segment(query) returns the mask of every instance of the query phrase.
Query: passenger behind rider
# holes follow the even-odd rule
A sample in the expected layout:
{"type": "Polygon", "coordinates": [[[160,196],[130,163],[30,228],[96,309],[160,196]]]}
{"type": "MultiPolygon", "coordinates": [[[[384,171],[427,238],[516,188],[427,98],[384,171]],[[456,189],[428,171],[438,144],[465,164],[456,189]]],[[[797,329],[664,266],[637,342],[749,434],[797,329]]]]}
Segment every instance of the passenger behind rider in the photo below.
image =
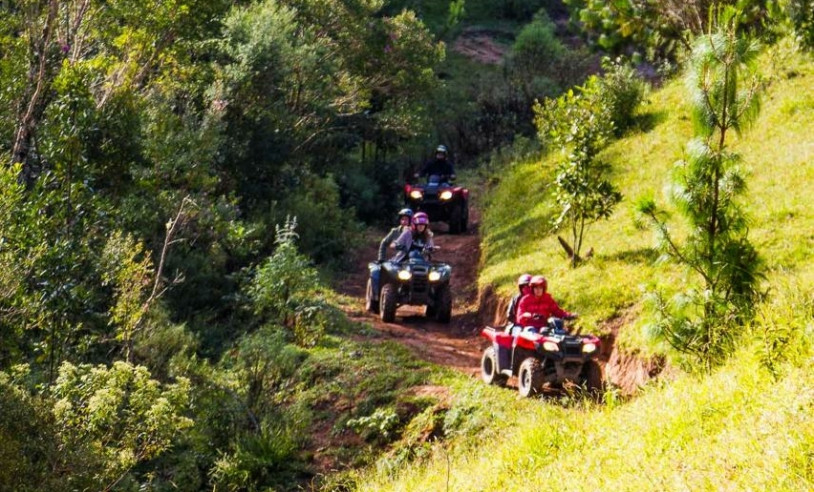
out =
{"type": "Polygon", "coordinates": [[[505,330],[506,333],[512,333],[514,328],[521,328],[516,319],[517,309],[519,301],[522,297],[530,292],[529,284],[532,277],[530,274],[524,273],[517,279],[517,284],[519,292],[512,297],[508,306],[507,313],[507,322],[505,330]]]}
{"type": "Polygon", "coordinates": [[[406,258],[411,250],[418,250],[422,252],[434,248],[433,234],[429,227],[429,219],[427,214],[423,212],[417,212],[412,219],[413,225],[411,229],[405,231],[394,241],[393,246],[399,252],[390,260],[399,262],[406,258]]]}
{"type": "Polygon", "coordinates": [[[381,262],[385,260],[387,247],[391,245],[403,232],[411,229],[411,224],[413,212],[410,208],[404,208],[398,212],[399,221],[399,225],[391,229],[385,237],[380,241],[379,250],[377,261],[381,262]]]}
{"type": "Polygon", "coordinates": [[[436,149],[435,156],[427,161],[425,163],[419,173],[416,174],[415,177],[421,177],[437,175],[441,178],[442,182],[449,182],[449,180],[455,178],[455,173],[452,161],[448,158],[448,151],[445,145],[439,145],[436,149]]]}
{"type": "Polygon", "coordinates": [[[537,275],[533,276],[529,284],[531,293],[523,296],[519,302],[517,310],[517,319],[519,324],[525,327],[533,327],[537,329],[546,327],[548,318],[553,316],[566,319],[573,319],[577,317],[577,314],[568,312],[560,308],[547,291],[547,281],[543,276],[537,275]]]}

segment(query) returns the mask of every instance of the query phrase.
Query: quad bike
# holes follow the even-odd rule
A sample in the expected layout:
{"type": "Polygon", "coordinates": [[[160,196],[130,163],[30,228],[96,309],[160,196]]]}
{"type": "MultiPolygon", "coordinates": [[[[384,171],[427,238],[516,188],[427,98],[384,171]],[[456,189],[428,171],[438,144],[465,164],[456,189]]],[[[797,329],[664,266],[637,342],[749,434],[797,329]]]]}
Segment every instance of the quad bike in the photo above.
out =
{"type": "Polygon", "coordinates": [[[405,204],[413,210],[426,212],[432,220],[446,222],[449,227],[449,232],[455,234],[462,233],[468,231],[469,213],[468,204],[469,190],[460,186],[456,186],[448,179],[435,175],[431,175],[425,184],[405,184],[404,189],[405,204]]]}
{"type": "Polygon", "coordinates": [[[506,333],[491,327],[484,328],[480,334],[493,343],[484,350],[481,362],[481,377],[488,384],[504,386],[509,378],[514,375],[518,377],[518,388],[521,396],[528,397],[541,392],[546,387],[560,386],[568,382],[574,383],[594,393],[600,392],[602,388],[602,378],[600,368],[596,360],[600,346],[600,339],[592,335],[572,335],[565,330],[563,320],[551,317],[547,319],[548,326],[540,329],[529,327],[522,328],[516,327],[514,333],[506,333]]]}
{"type": "Polygon", "coordinates": [[[370,275],[367,283],[365,308],[370,312],[379,314],[383,322],[394,322],[397,307],[405,305],[426,305],[425,315],[446,324],[451,320],[452,298],[450,288],[451,266],[446,263],[431,261],[431,251],[427,249],[411,249],[403,261],[372,262],[368,264],[370,275]]]}

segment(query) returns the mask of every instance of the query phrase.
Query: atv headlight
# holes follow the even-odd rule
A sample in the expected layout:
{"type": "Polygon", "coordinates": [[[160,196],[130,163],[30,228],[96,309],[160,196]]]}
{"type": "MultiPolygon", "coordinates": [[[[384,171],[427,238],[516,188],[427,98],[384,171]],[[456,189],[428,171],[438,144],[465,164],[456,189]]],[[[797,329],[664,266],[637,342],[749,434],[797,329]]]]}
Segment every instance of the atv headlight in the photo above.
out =
{"type": "Polygon", "coordinates": [[[582,352],[585,353],[593,353],[596,349],[597,348],[595,343],[585,343],[582,348],[582,352]]]}
{"type": "Polygon", "coordinates": [[[441,276],[441,273],[437,271],[431,271],[428,276],[429,281],[434,282],[440,280],[441,276]]]}
{"type": "Polygon", "coordinates": [[[559,351],[559,347],[557,343],[549,341],[544,341],[543,346],[544,350],[552,352],[557,352],[559,351]]]}
{"type": "Polygon", "coordinates": [[[412,274],[409,270],[400,270],[397,275],[400,280],[408,280],[411,278],[412,274]]]}
{"type": "Polygon", "coordinates": [[[410,197],[413,199],[420,199],[424,196],[423,195],[422,191],[418,190],[412,190],[410,193],[410,197]]]}
{"type": "Polygon", "coordinates": [[[441,192],[439,196],[441,200],[447,200],[451,199],[453,195],[452,191],[448,190],[445,190],[441,192]]]}

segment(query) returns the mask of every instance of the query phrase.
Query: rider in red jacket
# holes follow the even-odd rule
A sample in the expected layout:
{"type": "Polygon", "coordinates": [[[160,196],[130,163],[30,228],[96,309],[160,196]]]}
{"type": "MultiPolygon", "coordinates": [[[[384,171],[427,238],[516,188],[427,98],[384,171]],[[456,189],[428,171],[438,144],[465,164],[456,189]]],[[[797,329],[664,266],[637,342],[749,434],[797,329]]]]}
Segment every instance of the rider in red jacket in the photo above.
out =
{"type": "Polygon", "coordinates": [[[561,309],[547,291],[547,281],[543,276],[537,275],[531,278],[529,285],[531,288],[531,293],[522,297],[517,308],[517,323],[523,326],[532,326],[536,328],[540,328],[547,325],[547,319],[553,316],[568,319],[576,318],[576,315],[561,309]]]}

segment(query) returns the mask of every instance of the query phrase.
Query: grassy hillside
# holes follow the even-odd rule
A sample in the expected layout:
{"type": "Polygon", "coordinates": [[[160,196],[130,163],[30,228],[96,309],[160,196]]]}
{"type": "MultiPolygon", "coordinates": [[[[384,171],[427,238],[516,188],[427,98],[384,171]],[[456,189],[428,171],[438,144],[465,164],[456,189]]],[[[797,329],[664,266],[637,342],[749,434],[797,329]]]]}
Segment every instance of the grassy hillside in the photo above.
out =
{"type": "MultiPolygon", "coordinates": [[[[578,269],[570,269],[564,253],[549,227],[555,212],[550,193],[554,156],[542,162],[515,163],[492,193],[483,220],[483,269],[479,286],[491,285],[507,297],[514,289],[513,281],[523,270],[548,276],[551,293],[564,307],[580,312],[587,327],[599,331],[604,321],[624,313],[636,319],[641,311],[642,287],[658,284],[670,291],[694,279],[672,265],[659,262],[652,231],[636,228],[632,203],[638,198],[648,194],[667,207],[662,191],[673,163],[680,159],[692,132],[683,80],[676,80],[651,95],[640,116],[640,129],[615,142],[602,155],[614,166],[614,181],[625,196],[610,220],[593,225],[586,235],[585,246],[594,248],[594,257],[578,269]]],[[[811,139],[814,121],[814,65],[793,55],[765,60],[763,73],[768,83],[761,114],[753,128],[731,142],[731,150],[742,155],[742,165],[750,171],[747,210],[752,219],[750,238],[764,258],[769,271],[764,286],[774,291],[786,285],[811,285],[814,272],[812,260],[814,212],[809,200],[814,187],[814,146],[811,139]]],[[[626,339],[640,346],[636,330],[627,330],[626,339]]],[[[682,224],[679,220],[671,222],[679,236],[682,224]]]]}
{"type": "MultiPolygon", "coordinates": [[[[753,326],[747,327],[744,346],[727,364],[708,377],[683,374],[644,389],[639,397],[625,403],[609,392],[602,407],[578,399],[519,401],[511,391],[488,388],[476,380],[455,380],[448,414],[465,415],[475,426],[461,426],[447,447],[435,446],[403,467],[381,465],[356,476],[351,487],[360,490],[455,490],[460,491],[558,489],[564,485],[576,490],[811,490],[814,486],[814,373],[810,369],[814,353],[814,207],[810,199],[814,185],[814,62],[794,55],[765,59],[764,72],[768,84],[761,115],[754,127],[732,143],[751,172],[748,210],[753,220],[750,237],[768,266],[764,287],[770,293],[753,326]]],[[[518,163],[505,170],[488,200],[482,223],[483,247],[481,286],[492,285],[507,297],[520,271],[542,272],[549,277],[552,293],[567,308],[582,312],[584,324],[600,330],[611,317],[624,315],[623,340],[630,348],[644,349],[642,288],[656,284],[673,291],[692,278],[676,267],[658,261],[651,232],[635,228],[631,204],[638,196],[651,194],[664,205],[662,191],[668,172],[691,136],[683,82],[676,81],[653,93],[641,116],[642,127],[609,147],[604,156],[614,164],[616,181],[626,197],[612,218],[591,228],[586,242],[596,250],[593,259],[576,270],[569,269],[565,256],[548,228],[553,211],[548,191],[552,161],[518,163]]]]}
{"type": "Polygon", "coordinates": [[[814,485],[814,397],[812,372],[803,368],[793,369],[777,383],[756,362],[745,355],[708,379],[700,380],[686,376],[663,388],[654,388],[630,404],[600,408],[565,407],[539,402],[523,402],[508,416],[516,424],[497,437],[492,433],[450,452],[449,461],[440,451],[433,460],[421,460],[397,475],[384,468],[358,480],[358,490],[379,491],[457,490],[462,491],[507,490],[554,490],[567,483],[570,490],[810,490],[814,485]]]}

